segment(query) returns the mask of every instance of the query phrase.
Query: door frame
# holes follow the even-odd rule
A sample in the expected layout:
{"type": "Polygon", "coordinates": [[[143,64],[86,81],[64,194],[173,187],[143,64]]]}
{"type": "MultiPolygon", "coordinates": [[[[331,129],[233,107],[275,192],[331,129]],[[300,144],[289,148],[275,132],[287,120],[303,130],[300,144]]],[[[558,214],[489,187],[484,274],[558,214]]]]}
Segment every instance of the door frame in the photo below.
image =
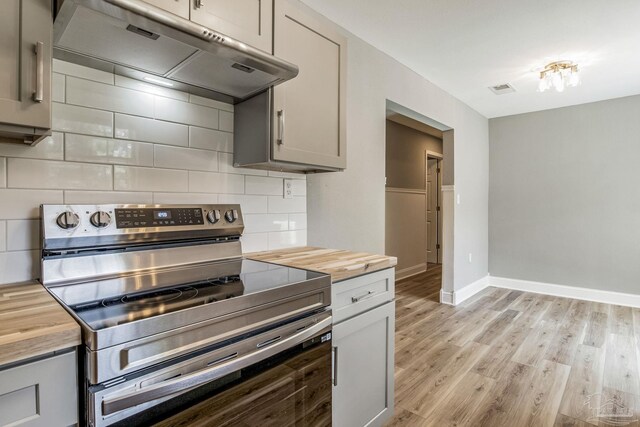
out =
{"type": "MultiPolygon", "coordinates": [[[[442,198],[439,191],[442,185],[442,174],[441,169],[443,158],[443,154],[427,150],[425,150],[425,192],[426,200],[425,207],[428,206],[429,199],[428,190],[428,159],[436,159],[440,171],[437,175],[436,191],[437,199],[437,204],[441,209],[436,211],[436,233],[437,245],[441,246],[437,248],[436,261],[438,264],[442,264],[442,248],[443,246],[441,241],[442,231],[442,208],[441,206],[442,198]]],[[[428,247],[429,230],[427,226],[425,228],[427,247],[428,247]]],[[[425,208],[425,223],[427,212],[425,208]]],[[[426,263],[427,269],[429,264],[427,259],[426,263]]]]}

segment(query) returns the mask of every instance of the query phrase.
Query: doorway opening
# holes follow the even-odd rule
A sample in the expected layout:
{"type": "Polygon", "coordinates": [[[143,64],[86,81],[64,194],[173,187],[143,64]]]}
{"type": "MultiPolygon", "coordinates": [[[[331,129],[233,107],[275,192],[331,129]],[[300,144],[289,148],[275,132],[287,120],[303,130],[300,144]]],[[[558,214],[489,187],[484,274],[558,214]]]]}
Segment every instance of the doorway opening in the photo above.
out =
{"type": "Polygon", "coordinates": [[[386,124],[386,148],[385,171],[386,175],[385,198],[385,252],[398,258],[396,270],[396,295],[401,298],[405,296],[412,300],[426,299],[438,302],[446,302],[447,286],[453,287],[453,188],[452,184],[453,176],[453,129],[387,100],[386,124]]]}

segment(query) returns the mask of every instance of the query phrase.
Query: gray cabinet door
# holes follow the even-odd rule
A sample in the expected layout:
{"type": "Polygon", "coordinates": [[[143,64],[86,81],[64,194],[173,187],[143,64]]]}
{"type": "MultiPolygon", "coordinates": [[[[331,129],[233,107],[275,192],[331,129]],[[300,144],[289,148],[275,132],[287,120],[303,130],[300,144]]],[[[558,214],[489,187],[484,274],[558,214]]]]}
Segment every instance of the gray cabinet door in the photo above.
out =
{"type": "Polygon", "coordinates": [[[330,22],[318,16],[311,16],[286,0],[276,0],[274,12],[274,55],[298,65],[300,70],[298,77],[274,87],[274,112],[272,156],[275,160],[324,166],[342,169],[346,168],[346,40],[330,22]]]}
{"type": "Polygon", "coordinates": [[[272,49],[273,7],[272,0],[192,0],[190,19],[194,22],[208,27],[217,32],[224,34],[261,50],[271,53],[272,49]]]}
{"type": "Polygon", "coordinates": [[[69,426],[78,423],[78,392],[76,351],[63,354],[31,363],[0,371],[0,426],[25,426],[36,427],[69,426]]]}
{"type": "Polygon", "coordinates": [[[333,410],[332,418],[334,427],[380,426],[393,415],[394,399],[394,361],[395,301],[386,304],[333,326],[334,365],[333,410]]]}
{"type": "Polygon", "coordinates": [[[189,19],[189,8],[190,0],[143,0],[146,2],[174,14],[186,19],[189,19]]]}
{"type": "Polygon", "coordinates": [[[51,128],[51,65],[52,23],[51,0],[3,0],[0,16],[0,123],[45,129],[51,128]],[[42,56],[36,55],[36,46],[40,46],[42,56]]]}

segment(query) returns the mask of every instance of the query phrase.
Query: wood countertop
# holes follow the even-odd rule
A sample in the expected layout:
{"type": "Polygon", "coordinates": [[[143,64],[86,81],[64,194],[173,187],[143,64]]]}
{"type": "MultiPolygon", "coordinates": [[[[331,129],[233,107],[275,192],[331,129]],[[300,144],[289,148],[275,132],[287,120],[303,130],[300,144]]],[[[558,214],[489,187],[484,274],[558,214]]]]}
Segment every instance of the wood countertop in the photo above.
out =
{"type": "Polygon", "coordinates": [[[65,310],[46,290],[41,284],[34,282],[27,283],[0,285],[0,366],[64,349],[81,345],[81,328],[76,322],[65,310]]]}
{"type": "Polygon", "coordinates": [[[313,247],[296,247],[287,249],[258,252],[246,254],[245,258],[249,259],[322,272],[330,274],[333,283],[348,279],[372,272],[396,266],[398,261],[396,257],[359,252],[313,247]]]}

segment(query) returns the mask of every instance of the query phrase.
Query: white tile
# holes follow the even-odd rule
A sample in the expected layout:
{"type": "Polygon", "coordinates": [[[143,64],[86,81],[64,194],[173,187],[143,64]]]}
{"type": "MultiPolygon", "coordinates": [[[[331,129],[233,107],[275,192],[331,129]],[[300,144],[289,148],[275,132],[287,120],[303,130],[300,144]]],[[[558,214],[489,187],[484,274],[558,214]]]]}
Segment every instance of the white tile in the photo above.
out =
{"type": "Polygon", "coordinates": [[[53,73],[52,76],[51,88],[52,94],[52,100],[56,102],[65,102],[65,76],[57,73],[53,73]]]}
{"type": "Polygon", "coordinates": [[[147,168],[143,167],[114,166],[114,190],[135,191],[152,191],[175,192],[181,192],[188,191],[188,172],[180,170],[147,168]]]}
{"type": "Polygon", "coordinates": [[[109,84],[113,84],[114,80],[114,74],[95,69],[63,61],[57,59],[53,59],[53,71],[57,73],[73,76],[109,84]]]}
{"type": "Polygon", "coordinates": [[[189,129],[189,147],[198,148],[231,153],[233,150],[233,134],[231,133],[191,126],[189,129]]]}
{"type": "Polygon", "coordinates": [[[2,188],[6,187],[7,181],[7,163],[6,158],[0,157],[0,188],[2,188]]]}
{"type": "Polygon", "coordinates": [[[102,138],[98,137],[72,134],[66,134],[65,147],[65,158],[69,161],[76,161],[133,165],[148,166],[152,166],[154,159],[153,144],[123,140],[102,138]]]}
{"type": "Polygon", "coordinates": [[[69,204],[153,204],[152,192],[131,192],[109,191],[80,191],[68,190],[64,192],[64,203],[69,204]]]}
{"type": "Polygon", "coordinates": [[[113,136],[113,113],[105,111],[58,103],[52,103],[52,117],[53,129],[59,131],[110,137],[113,136]]]}
{"type": "Polygon", "coordinates": [[[246,176],[245,181],[245,194],[266,195],[283,195],[283,180],[279,178],[252,176],[246,176]]]}
{"type": "Polygon", "coordinates": [[[155,118],[163,120],[175,122],[208,128],[217,129],[219,120],[218,115],[218,110],[207,107],[163,97],[155,96],[155,118]]]}
{"type": "Polygon", "coordinates": [[[219,111],[219,130],[223,131],[232,132],[234,131],[234,114],[230,112],[224,111],[219,111]]]}
{"type": "Polygon", "coordinates": [[[40,251],[33,250],[31,251],[26,251],[8,252],[0,253],[0,284],[4,284],[20,282],[32,280],[39,276],[40,268],[40,251]]]}
{"type": "Polygon", "coordinates": [[[214,204],[218,203],[218,194],[196,193],[153,193],[153,203],[160,204],[214,204]]]}
{"type": "Polygon", "coordinates": [[[0,189],[0,219],[15,219],[40,218],[39,208],[40,204],[58,204],[63,203],[63,192],[58,190],[36,190],[14,189],[0,189]]]}
{"type": "Polygon", "coordinates": [[[187,93],[153,84],[130,78],[118,75],[115,75],[115,85],[144,92],[161,96],[168,97],[184,101],[189,101],[189,94],[187,93]]]}
{"type": "Polygon", "coordinates": [[[241,238],[242,252],[247,253],[265,251],[269,249],[268,243],[269,243],[268,237],[268,233],[258,233],[256,234],[243,234],[241,238]]]}
{"type": "Polygon", "coordinates": [[[280,231],[287,231],[289,224],[289,218],[287,214],[243,214],[244,224],[246,233],[254,233],[280,231]]]}
{"type": "Polygon", "coordinates": [[[34,146],[28,146],[24,144],[0,144],[0,156],[12,157],[35,158],[61,160],[63,159],[63,149],[64,133],[53,132],[51,136],[45,138],[40,142],[34,146]]]}
{"type": "Polygon", "coordinates": [[[15,188],[67,189],[83,189],[110,190],[113,186],[113,175],[112,166],[92,164],[45,160],[10,158],[8,164],[8,186],[15,188]]]}
{"type": "Polygon", "coordinates": [[[302,180],[294,179],[290,182],[292,182],[292,194],[295,196],[306,196],[307,192],[306,180],[302,180]]]}
{"type": "Polygon", "coordinates": [[[67,77],[66,82],[66,103],[123,113],[152,117],[153,115],[154,95],[134,90],[73,77],[67,77]]]}
{"type": "Polygon", "coordinates": [[[295,173],[276,171],[269,171],[268,175],[272,177],[288,178],[297,179],[306,179],[306,175],[301,173],[295,173]]]}
{"type": "Polygon", "coordinates": [[[285,199],[281,196],[269,196],[268,201],[268,213],[302,213],[306,212],[306,197],[295,197],[291,199],[285,199]]]}
{"type": "Polygon", "coordinates": [[[214,172],[218,170],[218,153],[213,151],[190,148],[175,147],[162,145],[155,145],[155,149],[154,166],[161,167],[192,170],[210,171],[214,172]]]}
{"type": "Polygon", "coordinates": [[[204,193],[223,193],[240,194],[244,193],[244,176],[240,175],[226,174],[211,172],[205,172],[189,171],[189,192],[204,193]]]}
{"type": "Polygon", "coordinates": [[[245,214],[258,213],[267,213],[268,209],[268,205],[267,196],[238,195],[230,194],[220,194],[218,199],[220,204],[240,204],[243,215],[245,214]]]}
{"type": "Polygon", "coordinates": [[[7,250],[12,251],[39,249],[41,244],[40,239],[40,220],[9,220],[7,223],[7,250]]]}
{"type": "Polygon", "coordinates": [[[263,170],[256,169],[242,168],[237,168],[233,166],[233,153],[229,153],[219,152],[218,156],[219,158],[219,172],[230,173],[248,175],[263,176],[267,176],[268,172],[263,170]]]}
{"type": "Polygon", "coordinates": [[[188,146],[189,142],[189,130],[188,126],[179,124],[146,118],[115,113],[115,138],[127,139],[179,146],[188,146]]]}
{"type": "Polygon", "coordinates": [[[0,252],[3,252],[7,250],[6,227],[6,221],[0,221],[0,252]]]}
{"type": "Polygon", "coordinates": [[[291,247],[306,246],[307,242],[307,235],[306,230],[300,230],[296,231],[270,232],[268,236],[268,242],[269,250],[273,250],[278,249],[291,247]]]}
{"type": "Polygon", "coordinates": [[[307,229],[307,216],[306,212],[301,214],[289,214],[289,230],[296,230],[307,229]]]}
{"type": "Polygon", "coordinates": [[[233,104],[229,104],[218,101],[212,99],[190,94],[189,97],[189,102],[196,104],[210,107],[225,111],[232,112],[235,110],[233,104]]]}

